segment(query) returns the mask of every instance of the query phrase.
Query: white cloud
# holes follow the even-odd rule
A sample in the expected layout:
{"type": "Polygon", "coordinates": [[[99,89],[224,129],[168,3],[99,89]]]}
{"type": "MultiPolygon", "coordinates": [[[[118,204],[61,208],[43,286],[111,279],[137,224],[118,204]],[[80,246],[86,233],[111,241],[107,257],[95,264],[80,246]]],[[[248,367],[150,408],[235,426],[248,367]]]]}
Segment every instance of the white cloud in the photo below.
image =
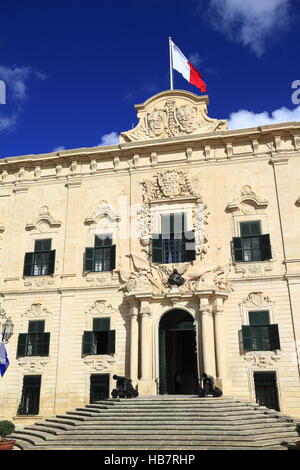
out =
{"type": "Polygon", "coordinates": [[[198,67],[199,67],[203,64],[204,60],[203,59],[198,52],[196,52],[191,54],[190,54],[188,58],[192,65],[197,68],[198,67]]]}
{"type": "Polygon", "coordinates": [[[291,13],[290,14],[292,0],[210,0],[210,6],[207,16],[208,19],[216,29],[224,33],[230,39],[241,43],[245,46],[249,46],[252,51],[259,57],[265,52],[266,47],[274,42],[274,39],[278,38],[279,33],[287,29],[290,23],[291,13]]]}
{"type": "Polygon", "coordinates": [[[295,108],[291,110],[285,107],[277,109],[270,114],[266,111],[259,113],[255,113],[248,110],[242,109],[237,112],[231,113],[228,123],[230,129],[234,130],[235,129],[254,127],[265,125],[269,125],[277,123],[285,122],[300,121],[300,105],[295,108]]]}
{"type": "Polygon", "coordinates": [[[63,146],[57,146],[59,147],[54,147],[52,151],[52,152],[56,152],[60,151],[65,150],[65,147],[63,146]]]}
{"type": "Polygon", "coordinates": [[[101,141],[98,145],[98,146],[102,146],[119,144],[119,135],[118,133],[113,131],[112,133],[106,134],[101,137],[101,141]]]}
{"type": "Polygon", "coordinates": [[[6,94],[4,102],[5,104],[1,105],[0,124],[0,132],[6,130],[11,130],[15,125],[19,117],[23,110],[23,106],[28,96],[28,85],[30,81],[35,79],[40,80],[44,80],[47,78],[45,74],[29,66],[22,67],[14,66],[10,67],[0,64],[0,80],[5,83],[5,90],[6,94]],[[12,115],[6,114],[8,107],[11,111],[12,115]]]}
{"type": "Polygon", "coordinates": [[[14,113],[12,116],[7,116],[0,114],[0,132],[6,130],[12,130],[16,123],[17,117],[14,113]]]}

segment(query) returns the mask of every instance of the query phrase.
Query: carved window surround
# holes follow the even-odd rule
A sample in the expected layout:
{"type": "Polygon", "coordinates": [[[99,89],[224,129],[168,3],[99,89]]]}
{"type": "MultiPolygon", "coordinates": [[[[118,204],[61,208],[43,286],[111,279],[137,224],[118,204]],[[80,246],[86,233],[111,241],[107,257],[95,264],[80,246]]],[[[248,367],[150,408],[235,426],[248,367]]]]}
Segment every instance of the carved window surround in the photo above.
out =
{"type": "Polygon", "coordinates": [[[44,320],[45,322],[45,331],[51,331],[51,322],[52,312],[50,312],[46,306],[41,301],[37,300],[37,301],[32,303],[30,307],[25,312],[21,313],[22,323],[22,332],[23,332],[27,331],[28,327],[28,322],[31,320],[44,320]]]}
{"type": "Polygon", "coordinates": [[[160,223],[161,215],[172,213],[187,212],[187,218],[188,230],[195,230],[196,252],[197,255],[202,255],[207,252],[205,226],[207,223],[208,214],[206,205],[202,203],[202,199],[199,193],[194,190],[187,170],[172,170],[157,171],[151,179],[142,181],[143,200],[143,204],[138,213],[139,219],[138,219],[140,231],[140,243],[144,246],[149,245],[152,233],[161,233],[161,228],[160,223]]]}
{"type": "MultiPolygon", "coordinates": [[[[249,325],[249,317],[248,313],[252,310],[259,311],[268,310],[269,312],[270,324],[275,324],[276,322],[275,307],[275,303],[267,296],[263,292],[259,291],[254,291],[249,294],[239,305],[242,325],[249,325]]],[[[250,353],[253,354],[253,351],[250,353]]]]}
{"type": "MultiPolygon", "coordinates": [[[[269,220],[266,210],[269,204],[267,200],[260,197],[255,193],[249,185],[244,185],[241,190],[241,195],[233,199],[226,207],[226,212],[231,213],[230,224],[231,222],[232,237],[240,237],[240,223],[243,222],[260,221],[262,234],[270,233],[269,220]]],[[[273,248],[272,240],[271,239],[272,259],[267,261],[239,262],[233,261],[234,268],[236,273],[242,273],[243,277],[262,276],[273,270],[271,263],[276,262],[276,255],[273,248]]]]}
{"type": "Polygon", "coordinates": [[[102,317],[110,318],[110,330],[116,330],[116,316],[118,312],[117,308],[114,307],[104,299],[99,299],[94,301],[92,305],[85,313],[86,331],[92,331],[93,327],[93,318],[97,318],[102,317]]]}
{"type": "Polygon", "coordinates": [[[95,235],[108,234],[112,234],[114,245],[114,240],[118,239],[119,228],[119,224],[121,220],[121,217],[117,215],[112,206],[106,201],[101,201],[97,206],[93,214],[85,219],[84,223],[88,226],[87,241],[86,240],[87,246],[94,246],[95,235]]]}

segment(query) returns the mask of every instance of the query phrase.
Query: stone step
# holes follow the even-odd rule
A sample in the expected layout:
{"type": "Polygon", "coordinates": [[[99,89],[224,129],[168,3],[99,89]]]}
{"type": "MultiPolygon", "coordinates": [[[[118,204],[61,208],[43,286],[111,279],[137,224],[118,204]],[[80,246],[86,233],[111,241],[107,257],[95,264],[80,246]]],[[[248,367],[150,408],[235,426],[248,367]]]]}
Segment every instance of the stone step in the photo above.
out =
{"type": "Polygon", "coordinates": [[[140,443],[136,439],[122,441],[110,439],[106,441],[104,440],[93,439],[89,440],[85,439],[81,443],[79,439],[72,441],[64,442],[56,440],[49,442],[42,442],[38,444],[46,448],[55,447],[59,447],[63,446],[68,447],[92,447],[100,449],[128,449],[152,447],[152,449],[163,448],[171,450],[190,449],[196,449],[201,446],[204,447],[223,447],[225,446],[234,448],[238,447],[255,448],[270,446],[281,446],[277,439],[270,439],[254,441],[250,440],[231,440],[225,441],[221,439],[217,440],[216,439],[208,440],[207,439],[199,440],[189,439],[183,440],[181,437],[180,440],[166,439],[162,442],[158,442],[154,439],[149,440],[141,439],[140,443]]]}
{"type": "Polygon", "coordinates": [[[76,410],[91,410],[98,411],[102,413],[111,413],[120,412],[127,413],[158,412],[158,413],[165,412],[197,412],[195,411],[202,412],[214,413],[227,412],[237,412],[244,411],[252,409],[244,406],[236,406],[228,407],[224,406],[212,409],[207,406],[199,406],[197,405],[189,407],[181,406],[183,405],[173,407],[167,406],[162,407],[152,406],[142,406],[144,407],[130,406],[132,407],[127,406],[126,409],[120,405],[112,407],[114,408],[109,407],[105,408],[94,405],[87,405],[83,408],[76,408],[76,410]]]}
{"type": "MultiPolygon", "coordinates": [[[[129,425],[127,424],[121,425],[114,423],[110,425],[104,424],[98,425],[94,425],[78,426],[74,429],[84,432],[88,430],[95,431],[102,430],[106,432],[110,430],[112,431],[116,429],[122,431],[126,432],[130,430],[159,430],[159,429],[172,431],[175,430],[183,430],[188,431],[193,429],[198,430],[207,430],[207,426],[211,423],[201,425],[197,424],[186,424],[178,423],[170,425],[163,425],[159,423],[154,423],[150,425],[140,423],[142,424],[129,425]]],[[[238,429],[241,431],[251,430],[264,431],[266,427],[262,424],[248,425],[241,425],[237,426],[224,424],[225,425],[217,425],[209,426],[210,429],[218,431],[228,430],[229,431],[238,429]]],[[[291,429],[294,430],[295,426],[291,424],[279,423],[272,424],[272,429],[279,429],[283,431],[291,429]]]]}

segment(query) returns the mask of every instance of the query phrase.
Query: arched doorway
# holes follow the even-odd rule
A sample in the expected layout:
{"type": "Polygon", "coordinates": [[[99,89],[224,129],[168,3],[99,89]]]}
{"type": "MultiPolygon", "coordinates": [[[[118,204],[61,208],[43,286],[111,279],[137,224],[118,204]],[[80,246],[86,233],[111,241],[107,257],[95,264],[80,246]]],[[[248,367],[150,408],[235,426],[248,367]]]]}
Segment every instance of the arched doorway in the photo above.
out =
{"type": "Polygon", "coordinates": [[[160,321],[159,328],[159,394],[196,394],[198,390],[197,356],[196,349],[196,335],[194,323],[194,319],[190,313],[180,309],[174,309],[164,314],[160,321]]]}

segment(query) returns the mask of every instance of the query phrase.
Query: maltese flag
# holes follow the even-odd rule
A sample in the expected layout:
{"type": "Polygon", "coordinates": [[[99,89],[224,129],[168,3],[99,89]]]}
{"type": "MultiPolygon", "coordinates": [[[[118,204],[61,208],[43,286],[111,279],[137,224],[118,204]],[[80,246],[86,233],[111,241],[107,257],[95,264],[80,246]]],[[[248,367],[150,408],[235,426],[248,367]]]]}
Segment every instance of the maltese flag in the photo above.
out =
{"type": "Polygon", "coordinates": [[[194,85],[199,88],[202,92],[206,92],[206,83],[204,82],[200,73],[190,62],[183,54],[179,48],[174,44],[172,40],[170,40],[171,47],[172,61],[173,68],[179,72],[188,82],[194,85]]]}

